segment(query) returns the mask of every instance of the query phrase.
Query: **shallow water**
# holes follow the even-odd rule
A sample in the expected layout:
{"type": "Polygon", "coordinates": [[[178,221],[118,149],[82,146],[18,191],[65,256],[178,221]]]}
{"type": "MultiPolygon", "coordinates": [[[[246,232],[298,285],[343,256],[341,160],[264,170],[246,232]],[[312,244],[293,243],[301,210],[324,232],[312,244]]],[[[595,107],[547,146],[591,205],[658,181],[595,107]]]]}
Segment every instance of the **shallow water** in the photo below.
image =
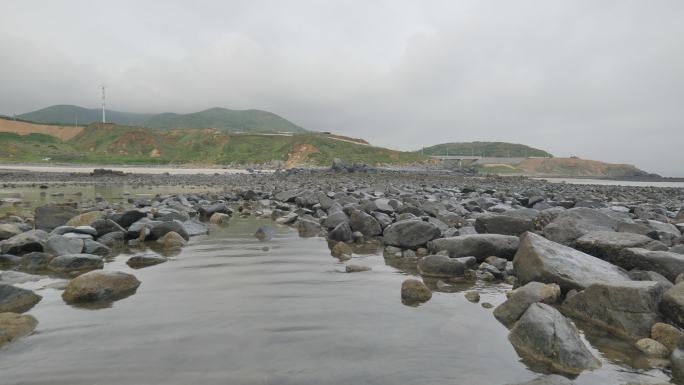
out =
{"type": "MultiPolygon", "coordinates": [[[[492,311],[467,301],[461,293],[435,293],[430,301],[416,308],[401,304],[399,287],[408,274],[386,264],[379,247],[365,246],[366,254],[355,254],[351,263],[371,266],[373,271],[350,274],[344,272],[344,264],[332,257],[324,238],[299,238],[295,229],[280,226],[278,235],[269,242],[260,242],[252,236],[257,228],[272,221],[234,218],[228,228],[212,228],[211,235],[192,238],[190,244],[166,263],[133,271],[125,263],[131,252],[118,255],[104,269],[131,272],[143,283],[134,295],[97,310],[65,305],[60,290],[44,287],[56,280],[48,279],[18,285],[35,290],[45,298],[29,312],[40,321],[35,333],[0,350],[0,384],[317,384],[506,384],[532,379],[538,375],[526,367],[507,340],[508,331],[492,316],[492,311]]],[[[576,384],[623,384],[629,381],[659,382],[668,379],[660,370],[638,370],[620,362],[631,361],[635,355],[611,352],[615,340],[604,341],[592,335],[589,339],[606,354],[593,350],[604,361],[601,369],[578,376],[576,384]]],[[[473,289],[481,291],[482,301],[496,305],[503,302],[508,285],[478,283],[473,289]]]]}

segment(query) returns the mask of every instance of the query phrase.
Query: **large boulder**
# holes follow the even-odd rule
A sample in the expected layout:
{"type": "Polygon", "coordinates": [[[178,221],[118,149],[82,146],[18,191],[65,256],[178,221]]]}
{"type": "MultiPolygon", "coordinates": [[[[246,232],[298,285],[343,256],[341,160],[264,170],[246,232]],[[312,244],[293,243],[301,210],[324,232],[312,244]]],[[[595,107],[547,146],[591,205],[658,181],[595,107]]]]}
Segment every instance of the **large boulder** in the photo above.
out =
{"type": "Polygon", "coordinates": [[[313,220],[300,218],[297,222],[296,226],[297,226],[298,233],[300,237],[311,237],[316,236],[321,233],[322,228],[319,223],[313,220]]]}
{"type": "Polygon", "coordinates": [[[132,209],[134,210],[129,210],[122,213],[113,214],[110,218],[112,220],[122,227],[127,228],[136,222],[143,218],[146,218],[147,216],[146,212],[136,209],[132,209]]]}
{"type": "Polygon", "coordinates": [[[510,235],[518,236],[525,232],[534,230],[533,217],[524,214],[525,210],[520,212],[516,210],[498,214],[493,214],[489,213],[478,216],[475,222],[475,227],[478,233],[486,233],[510,235]]]}
{"type": "Polygon", "coordinates": [[[423,245],[432,240],[440,236],[441,232],[438,227],[431,223],[417,219],[410,219],[397,222],[386,227],[383,233],[383,241],[386,245],[390,245],[405,248],[414,248],[423,245]]]}
{"type": "Polygon", "coordinates": [[[348,223],[349,219],[346,214],[342,211],[337,211],[328,215],[327,217],[323,222],[323,224],[326,228],[331,229],[336,227],[342,223],[348,223]]]}
{"type": "Polygon", "coordinates": [[[66,222],[65,225],[70,226],[83,226],[90,225],[97,220],[101,220],[105,218],[105,211],[91,211],[83,213],[77,215],[66,222]]]}
{"type": "Polygon", "coordinates": [[[32,315],[23,315],[11,312],[2,312],[0,315],[0,347],[21,337],[31,334],[36,327],[38,322],[32,315]]]}
{"type": "Polygon", "coordinates": [[[12,237],[22,233],[23,231],[19,227],[19,226],[13,223],[0,223],[0,241],[3,240],[8,239],[12,237]]]}
{"type": "Polygon", "coordinates": [[[544,236],[550,240],[561,244],[572,245],[575,240],[588,233],[594,231],[616,231],[619,220],[614,215],[607,211],[582,207],[579,207],[566,210],[558,214],[556,218],[544,227],[544,236]]]}
{"type": "Polygon", "coordinates": [[[49,204],[47,205],[36,208],[34,215],[35,228],[46,231],[50,231],[57,227],[64,225],[72,218],[79,214],[78,210],[70,205],[64,204],[49,204]]]}
{"type": "Polygon", "coordinates": [[[187,242],[184,237],[174,231],[170,231],[166,233],[155,241],[166,251],[178,251],[187,244],[187,242]]]}
{"type": "Polygon", "coordinates": [[[683,281],[666,290],[660,303],[660,309],[665,316],[676,323],[680,326],[684,327],[684,281],[683,281]]]}
{"type": "Polygon", "coordinates": [[[0,243],[0,254],[7,254],[20,255],[32,252],[43,252],[46,246],[48,238],[48,233],[42,230],[31,230],[26,232],[19,234],[1,242],[0,243]]]}
{"type": "Polygon", "coordinates": [[[350,226],[348,222],[340,222],[337,226],[328,233],[328,238],[331,240],[341,242],[348,242],[352,241],[352,231],[350,226]]]}
{"type": "Polygon", "coordinates": [[[634,269],[648,270],[656,272],[662,275],[674,283],[677,276],[684,271],[684,255],[666,251],[654,251],[638,248],[628,248],[621,251],[619,255],[612,262],[621,267],[629,270],[634,269]]]}
{"type": "Polygon", "coordinates": [[[103,259],[101,256],[89,254],[80,254],[73,254],[61,255],[52,259],[48,265],[48,269],[56,273],[67,274],[80,273],[103,268],[104,264],[103,259]]]}
{"type": "Polygon", "coordinates": [[[47,241],[45,250],[46,252],[56,256],[68,254],[73,254],[82,253],[84,246],[84,240],[75,238],[71,238],[60,235],[55,234],[50,236],[47,241]]]}
{"type": "Polygon", "coordinates": [[[182,236],[184,240],[189,241],[189,235],[182,223],[178,221],[174,220],[175,221],[159,222],[155,222],[150,229],[150,232],[146,239],[152,240],[156,240],[161,238],[165,235],[170,232],[174,232],[182,236]]]}
{"type": "Polygon", "coordinates": [[[421,259],[418,263],[418,269],[421,275],[431,277],[447,278],[452,277],[462,277],[468,268],[472,268],[476,266],[476,261],[474,257],[451,258],[447,256],[439,255],[430,255],[421,259]]]}
{"type": "Polygon", "coordinates": [[[584,344],[575,326],[553,307],[542,303],[533,303],[525,312],[512,328],[509,334],[509,340],[523,359],[547,365],[553,370],[571,374],[577,374],[585,370],[597,368],[601,366],[600,362],[588,349],[584,344]]]}
{"type": "Polygon", "coordinates": [[[658,241],[656,241],[645,235],[624,232],[604,231],[594,231],[586,234],[576,240],[574,244],[575,248],[586,253],[615,264],[622,250],[628,248],[642,248],[652,250],[668,251],[668,247],[658,241]]]}
{"type": "Polygon", "coordinates": [[[382,227],[374,217],[362,211],[358,210],[352,210],[350,214],[350,225],[352,230],[361,232],[364,236],[376,236],[382,234],[382,227]]]}
{"type": "Polygon", "coordinates": [[[650,336],[651,327],[661,319],[658,313],[658,309],[664,290],[663,286],[654,281],[634,281],[630,282],[600,283],[593,284],[566,300],[562,306],[562,311],[566,314],[581,319],[618,336],[636,340],[650,336]]]}
{"type": "Polygon", "coordinates": [[[0,283],[0,313],[7,312],[22,313],[30,309],[43,298],[39,295],[35,294],[33,291],[2,283],[0,283]]]}
{"type": "Polygon", "coordinates": [[[428,249],[433,253],[437,253],[441,251],[447,251],[450,257],[457,257],[474,256],[480,262],[489,256],[495,256],[510,259],[515,255],[519,245],[519,238],[515,236],[502,235],[498,234],[469,234],[453,237],[436,239],[428,242],[428,249]]]}
{"type": "Polygon", "coordinates": [[[198,210],[201,219],[206,221],[215,213],[221,213],[225,214],[232,215],[233,211],[224,203],[219,202],[213,204],[200,206],[198,210]]]}
{"type": "Polygon", "coordinates": [[[549,240],[539,235],[529,232],[523,235],[520,242],[520,246],[513,260],[514,270],[519,282],[523,284],[534,281],[546,283],[557,283],[564,292],[574,289],[582,290],[594,283],[607,283],[625,281],[631,281],[626,271],[605,261],[571,248],[549,240]]]}
{"type": "Polygon", "coordinates": [[[125,232],[126,230],[122,226],[110,219],[99,219],[94,221],[90,224],[96,231],[97,238],[106,234],[114,232],[125,232]]]}
{"type": "Polygon", "coordinates": [[[68,284],[62,295],[63,299],[68,302],[113,301],[127,296],[135,292],[140,283],[133,275],[117,271],[100,271],[96,270],[81,275],[71,280],[68,284]]]}
{"type": "Polygon", "coordinates": [[[530,282],[525,285],[515,290],[509,295],[508,299],[496,308],[493,313],[496,319],[509,328],[518,320],[533,303],[542,302],[548,304],[553,304],[557,302],[560,297],[561,293],[560,287],[555,284],[546,284],[538,282],[530,282]]]}

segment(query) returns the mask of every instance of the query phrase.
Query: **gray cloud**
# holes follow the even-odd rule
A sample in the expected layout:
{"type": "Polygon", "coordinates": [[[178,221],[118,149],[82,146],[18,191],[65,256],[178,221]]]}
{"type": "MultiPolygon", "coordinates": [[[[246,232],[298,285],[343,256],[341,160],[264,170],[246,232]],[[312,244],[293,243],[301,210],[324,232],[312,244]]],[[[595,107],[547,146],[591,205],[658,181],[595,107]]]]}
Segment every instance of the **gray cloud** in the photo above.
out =
{"type": "Polygon", "coordinates": [[[110,108],[137,112],[194,111],[213,106],[268,109],[308,128],[364,137],[376,144],[405,150],[446,141],[495,140],[519,142],[541,147],[559,156],[577,155],[586,158],[635,164],[649,171],[684,176],[684,114],[684,4],[680,1],[438,1],[238,1],[119,1],[115,2],[8,0],[0,8],[0,113],[19,113],[62,102],[96,107],[100,83],[107,84],[110,108]]]}

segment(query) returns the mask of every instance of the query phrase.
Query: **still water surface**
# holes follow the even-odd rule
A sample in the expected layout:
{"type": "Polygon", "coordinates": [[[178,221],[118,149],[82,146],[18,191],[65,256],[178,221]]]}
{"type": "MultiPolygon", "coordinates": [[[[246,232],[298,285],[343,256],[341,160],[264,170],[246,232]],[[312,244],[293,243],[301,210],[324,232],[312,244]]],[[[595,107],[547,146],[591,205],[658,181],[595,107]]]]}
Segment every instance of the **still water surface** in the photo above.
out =
{"type": "MultiPolygon", "coordinates": [[[[507,339],[508,330],[492,316],[492,311],[464,300],[463,293],[435,293],[430,301],[416,308],[401,304],[399,287],[408,274],[385,263],[380,247],[365,247],[365,254],[355,254],[352,263],[371,266],[373,271],[350,274],[344,273],[344,264],[333,258],[323,238],[299,238],[293,229],[281,226],[275,239],[262,243],[253,237],[255,230],[269,220],[235,218],[227,228],[213,228],[210,235],[191,238],[191,243],[167,263],[134,271],[124,263],[135,251],[119,254],[104,269],[131,272],[143,283],[135,294],[103,309],[89,309],[70,306],[61,301],[61,291],[45,286],[56,281],[52,278],[19,285],[36,290],[44,299],[29,312],[41,322],[34,334],[0,349],[0,384],[295,384],[445,384],[496,385],[532,379],[537,375],[523,364],[507,339]]],[[[594,354],[602,358],[603,368],[577,377],[576,384],[623,384],[630,381],[660,382],[668,378],[659,370],[637,370],[624,363],[634,358],[630,351],[613,352],[614,340],[603,341],[591,336],[594,354]]],[[[482,300],[496,305],[503,302],[508,285],[479,283],[466,289],[481,291],[482,300]]],[[[11,189],[31,197],[36,191],[11,189]]]]}

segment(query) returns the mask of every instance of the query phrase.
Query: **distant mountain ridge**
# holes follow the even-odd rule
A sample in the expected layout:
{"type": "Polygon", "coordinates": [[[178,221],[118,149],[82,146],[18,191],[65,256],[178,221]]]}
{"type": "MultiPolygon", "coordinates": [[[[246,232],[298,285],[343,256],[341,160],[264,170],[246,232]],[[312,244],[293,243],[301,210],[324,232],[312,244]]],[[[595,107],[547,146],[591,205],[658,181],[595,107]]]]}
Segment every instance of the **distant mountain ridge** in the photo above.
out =
{"type": "MultiPolygon", "coordinates": [[[[106,110],[107,122],[129,126],[137,126],[163,129],[186,128],[213,128],[225,132],[288,132],[301,133],[307,130],[271,112],[259,110],[236,110],[216,107],[197,112],[185,114],[169,113],[154,114],[121,112],[121,111],[106,110]]],[[[88,109],[83,107],[71,105],[56,105],[42,109],[18,115],[19,119],[40,123],[51,124],[74,124],[84,125],[101,122],[102,118],[101,109],[88,109]]]]}
{"type": "Polygon", "coordinates": [[[470,156],[510,158],[542,157],[547,158],[553,157],[553,155],[543,150],[521,144],[502,142],[486,142],[477,141],[473,142],[456,142],[444,143],[426,147],[419,151],[426,155],[431,155],[442,156],[446,155],[455,156],[470,156]]]}

